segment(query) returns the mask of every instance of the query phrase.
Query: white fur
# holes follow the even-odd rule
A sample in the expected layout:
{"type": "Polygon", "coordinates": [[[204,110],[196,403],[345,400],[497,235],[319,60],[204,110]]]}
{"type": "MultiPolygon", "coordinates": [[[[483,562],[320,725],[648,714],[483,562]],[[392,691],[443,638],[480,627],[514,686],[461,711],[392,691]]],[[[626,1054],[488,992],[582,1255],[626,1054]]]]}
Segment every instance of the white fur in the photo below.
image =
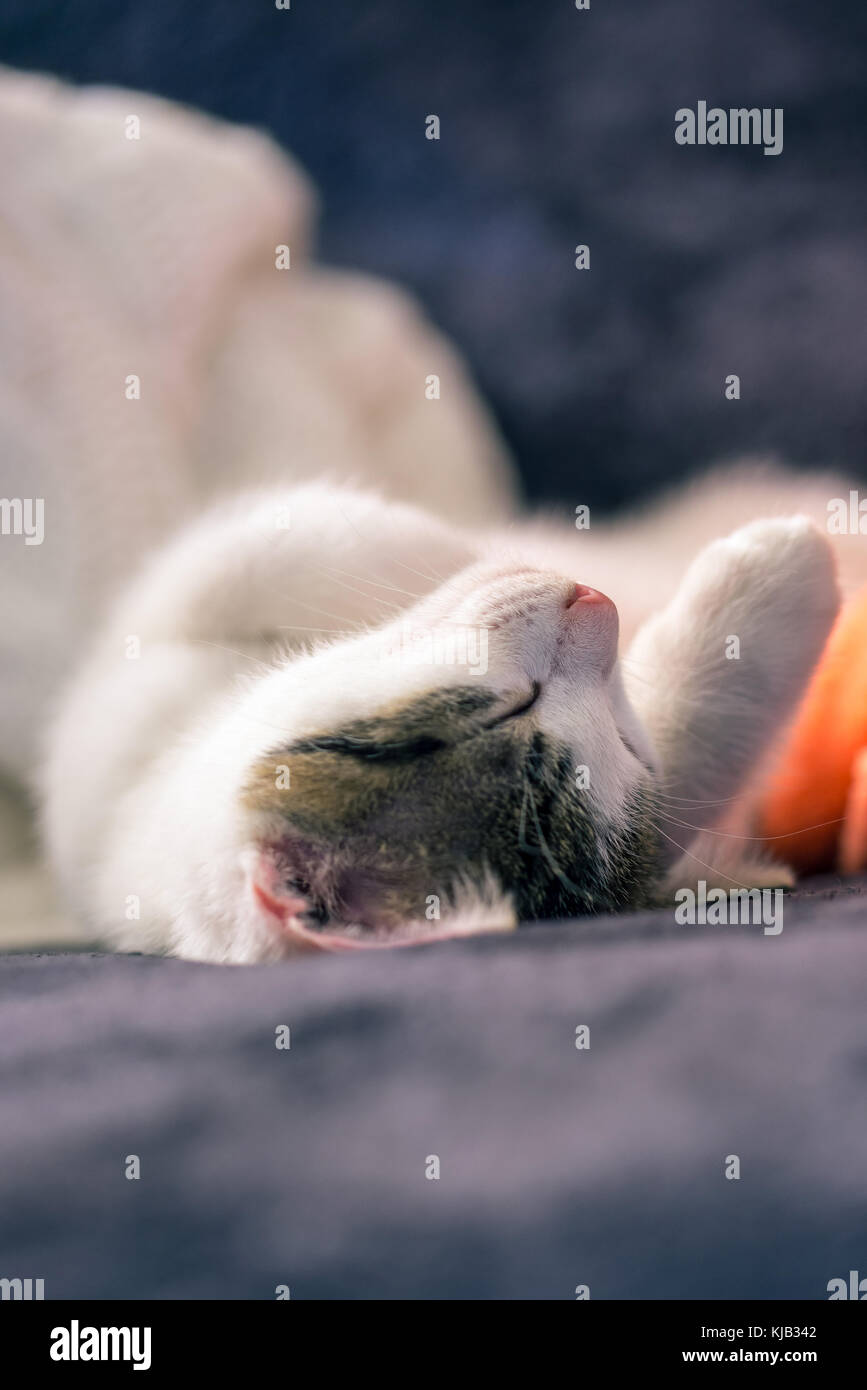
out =
{"type": "MultiPolygon", "coordinates": [[[[238,798],[251,765],[279,744],[343,724],[434,685],[472,683],[464,667],[414,665],[403,658],[398,640],[408,620],[427,632],[472,625],[488,629],[489,657],[485,683],[504,697],[536,680],[543,686],[534,715],[541,728],[570,744],[590,772],[596,810],[614,821],[647,764],[661,777],[666,809],[662,829],[674,859],[732,803],[788,718],[826,638],[838,604],[830,544],[805,517],[756,521],[701,550],[678,587],[668,581],[664,512],[642,525],[666,558],[657,578],[649,546],[633,545],[643,594],[657,597],[660,610],[633,640],[621,679],[614,612],[603,605],[564,613],[575,581],[595,583],[611,552],[625,556],[620,536],[602,538],[537,524],[472,536],[407,505],[325,484],[239,498],[184,531],[127,591],[66,696],[50,736],[43,778],[45,836],[69,903],[114,946],[236,962],[277,958],[293,948],[275,936],[251,902],[243,862],[256,828],[238,798]],[[742,644],[739,660],[726,659],[725,641],[734,634],[742,644]],[[126,656],[130,637],[140,641],[140,656],[126,656]]],[[[510,910],[489,883],[463,924],[511,924],[510,910]]],[[[736,879],[738,857],[728,848],[726,862],[736,879]]],[[[637,580],[632,570],[622,575],[627,593],[637,580]]],[[[635,628],[634,615],[620,610],[624,627],[635,628]]],[[[449,931],[462,931],[459,913],[449,931]]]]}

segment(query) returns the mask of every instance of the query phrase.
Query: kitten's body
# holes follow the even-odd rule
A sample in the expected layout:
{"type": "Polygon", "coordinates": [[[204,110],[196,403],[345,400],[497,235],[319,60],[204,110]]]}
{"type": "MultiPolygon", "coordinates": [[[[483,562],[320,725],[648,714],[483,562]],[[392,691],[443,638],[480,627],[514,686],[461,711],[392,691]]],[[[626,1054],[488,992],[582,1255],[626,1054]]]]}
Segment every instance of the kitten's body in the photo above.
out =
{"type": "MultiPolygon", "coordinates": [[[[711,854],[723,877],[761,872],[747,841],[717,854],[694,834],[716,823],[735,797],[743,827],[749,782],[794,707],[832,624],[838,602],[829,542],[803,515],[824,526],[827,503],[845,484],[744,471],[718,477],[632,520],[578,530],[567,520],[531,520],[485,534],[465,532],[405,505],[328,484],[238,498],[184,531],[133,583],[67,693],[51,734],[44,776],[45,831],[53,862],[72,905],[113,945],[229,961],[273,959],[300,949],[408,940],[531,917],[634,906],[653,899],[667,870],[688,847],[694,880],[711,854]],[[487,666],[423,657],[458,632],[487,642],[487,666]],[[622,648],[633,642],[621,682],[616,656],[618,617],[603,595],[575,590],[575,580],[611,594],[618,607],[622,648]],[[726,644],[733,635],[741,648],[734,661],[726,644]]],[[[860,548],[855,537],[838,547],[845,589],[865,577],[860,548]]],[[[674,871],[689,882],[690,860],[674,871]]]]}

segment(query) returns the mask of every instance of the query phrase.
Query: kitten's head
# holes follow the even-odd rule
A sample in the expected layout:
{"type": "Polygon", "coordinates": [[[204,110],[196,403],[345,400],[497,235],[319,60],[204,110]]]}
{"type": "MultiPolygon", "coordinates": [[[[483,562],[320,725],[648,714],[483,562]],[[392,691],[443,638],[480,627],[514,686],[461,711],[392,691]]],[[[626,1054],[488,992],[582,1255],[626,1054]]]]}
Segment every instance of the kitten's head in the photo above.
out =
{"type": "Polygon", "coordinates": [[[390,626],[292,661],[270,678],[256,708],[264,723],[294,731],[252,759],[241,793],[245,822],[245,888],[263,930],[288,950],[306,944],[335,947],[448,934],[448,916],[471,901],[506,898],[518,919],[541,919],[638,906],[647,900],[660,867],[654,810],[654,754],[623,692],[616,664],[618,617],[608,598],[551,571],[478,565],[457,576],[390,626]]]}

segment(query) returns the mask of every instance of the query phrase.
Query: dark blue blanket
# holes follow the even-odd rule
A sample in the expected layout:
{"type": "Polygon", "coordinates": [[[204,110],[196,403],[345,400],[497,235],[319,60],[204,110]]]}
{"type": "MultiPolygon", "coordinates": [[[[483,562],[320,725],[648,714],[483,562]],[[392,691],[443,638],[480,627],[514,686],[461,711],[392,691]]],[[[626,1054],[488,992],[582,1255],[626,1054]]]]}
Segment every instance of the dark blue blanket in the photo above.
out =
{"type": "Polygon", "coordinates": [[[142,957],[13,955],[0,959],[0,1258],[2,1276],[45,1278],[47,1297],[273,1298],[280,1284],[295,1298],[574,1298],[577,1285],[589,1285],[591,1298],[826,1298],[828,1280],[867,1268],[864,1175],[867,1170],[867,899],[863,890],[835,897],[807,895],[787,903],[784,933],[774,939],[755,928],[673,928],[669,913],[524,929],[517,936],[268,967],[224,968],[142,957]],[[590,1050],[575,1049],[578,1026],[590,1026],[590,1050]],[[140,1158],[140,1179],[124,1176],[130,1155],[140,1158]],[[291,1029],[289,1050],[274,1046],[281,1025],[291,1029]],[[740,1159],[739,1179],[724,1176],[732,1155],[740,1159]]]}

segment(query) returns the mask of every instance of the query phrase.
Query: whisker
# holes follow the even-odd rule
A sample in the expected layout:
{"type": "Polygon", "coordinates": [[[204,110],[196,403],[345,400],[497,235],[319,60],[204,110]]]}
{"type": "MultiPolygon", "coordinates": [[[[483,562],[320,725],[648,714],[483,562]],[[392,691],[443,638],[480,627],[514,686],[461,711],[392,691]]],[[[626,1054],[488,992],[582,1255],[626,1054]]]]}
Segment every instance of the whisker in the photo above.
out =
{"type": "Polygon", "coordinates": [[[661,809],[666,823],[675,824],[701,834],[709,834],[721,837],[762,844],[775,840],[791,839],[794,835],[804,834],[817,829],[842,824],[844,817],[838,818],[813,825],[801,827],[796,830],[772,836],[761,836],[742,834],[713,829],[706,826],[696,826],[688,822],[678,819],[661,809]]]}
{"type": "Polygon", "coordinates": [[[354,579],[360,582],[368,584],[394,592],[406,595],[418,601],[427,596],[427,594],[410,591],[388,583],[363,576],[355,575],[335,566],[319,566],[323,571],[342,575],[349,579],[354,579]]]}
{"type": "Polygon", "coordinates": [[[548,846],[543,833],[534,796],[528,779],[525,774],[524,785],[524,796],[522,803],[521,818],[519,822],[520,847],[525,850],[532,850],[536,848],[526,841],[525,807],[528,796],[532,805],[534,822],[539,844],[539,849],[544,859],[560,882],[573,893],[579,894],[580,890],[561,869],[548,846]]]}
{"type": "MultiPolygon", "coordinates": [[[[425,574],[393,556],[392,558],[394,563],[430,583],[434,580],[443,585],[449,582],[445,577],[437,573],[431,564],[430,568],[433,574],[425,574]]],[[[363,534],[353,522],[346,515],[337,502],[337,507],[346,522],[356,533],[360,539],[365,540],[363,534]]]]}
{"type": "MultiPolygon", "coordinates": [[[[267,660],[215,641],[201,638],[190,638],[191,643],[197,645],[206,645],[253,662],[262,668],[267,668],[269,664],[267,660]]],[[[260,639],[250,639],[253,640],[262,640],[260,639]]]]}
{"type": "MultiPolygon", "coordinates": [[[[283,597],[291,598],[291,602],[305,608],[312,612],[331,618],[337,621],[346,622],[346,614],[336,614],[300,599],[296,596],[289,596],[287,595],[283,597]]],[[[354,625],[355,630],[361,630],[366,624],[359,622],[354,625]]]]}
{"type": "Polygon", "coordinates": [[[663,792],[656,788],[655,793],[658,800],[668,803],[675,809],[679,809],[683,811],[695,808],[726,805],[741,799],[743,793],[737,794],[729,798],[724,798],[716,800],[703,800],[696,798],[692,798],[673,796],[663,792]],[[686,803],[679,806],[675,803],[686,803]]]}
{"type": "Polygon", "coordinates": [[[344,629],[326,628],[298,625],[290,625],[286,624],[276,626],[273,631],[295,631],[312,632],[334,636],[350,636],[357,635],[359,630],[359,626],[344,629]]]}
{"type": "Polygon", "coordinates": [[[743,883],[702,860],[669,835],[659,826],[654,825],[658,832],[667,840],[682,854],[707,870],[716,877],[722,878],[740,888],[750,891],[748,884],[743,883]]]}
{"type": "MultiPolygon", "coordinates": [[[[382,605],[396,612],[406,611],[406,605],[397,604],[378,595],[369,594],[354,585],[345,583],[334,575],[330,575],[330,581],[349,592],[357,594],[363,598],[382,605]]],[[[327,573],[323,569],[321,573],[327,573]]]]}

